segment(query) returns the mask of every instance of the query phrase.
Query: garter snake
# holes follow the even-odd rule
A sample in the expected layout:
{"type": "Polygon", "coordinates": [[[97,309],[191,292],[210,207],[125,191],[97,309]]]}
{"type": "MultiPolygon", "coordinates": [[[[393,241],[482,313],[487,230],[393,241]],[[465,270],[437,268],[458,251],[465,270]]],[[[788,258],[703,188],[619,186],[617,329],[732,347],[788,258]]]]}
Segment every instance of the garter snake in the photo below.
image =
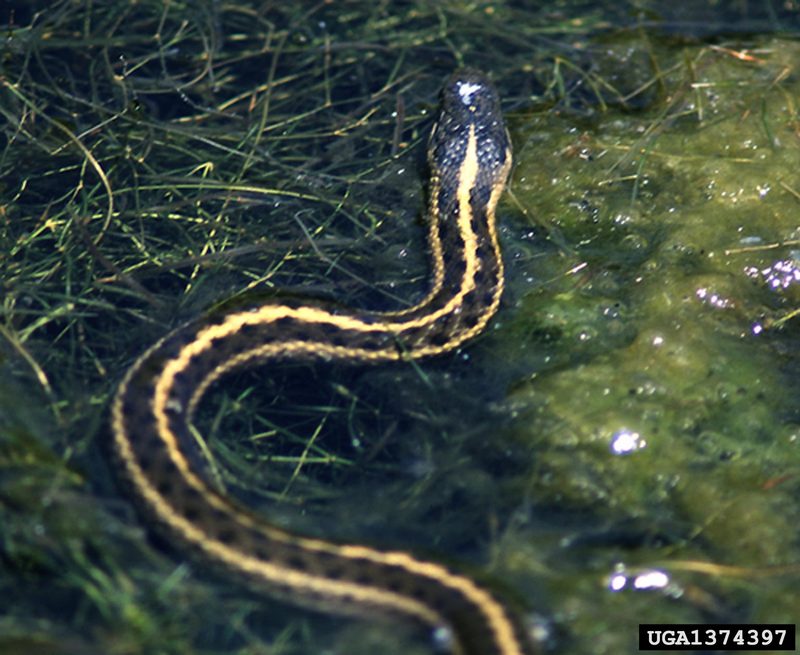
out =
{"type": "Polygon", "coordinates": [[[241,366],[300,359],[368,363],[410,360],[451,351],[482,331],[498,308],[505,280],[495,224],[495,206],[503,190],[511,164],[511,147],[496,91],[482,73],[466,69],[453,74],[443,87],[440,114],[429,141],[429,242],[433,263],[432,287],[418,304],[402,311],[382,313],[295,302],[269,303],[196,319],[168,334],[137,359],[118,388],[112,407],[113,447],[123,478],[142,511],[176,543],[256,588],[336,611],[353,613],[379,611],[402,615],[447,633],[452,651],[461,655],[525,655],[533,651],[520,620],[494,595],[471,578],[438,563],[421,560],[405,552],[329,542],[285,532],[213,489],[196,465],[201,458],[189,429],[196,409],[208,387],[226,373],[241,366]]]}

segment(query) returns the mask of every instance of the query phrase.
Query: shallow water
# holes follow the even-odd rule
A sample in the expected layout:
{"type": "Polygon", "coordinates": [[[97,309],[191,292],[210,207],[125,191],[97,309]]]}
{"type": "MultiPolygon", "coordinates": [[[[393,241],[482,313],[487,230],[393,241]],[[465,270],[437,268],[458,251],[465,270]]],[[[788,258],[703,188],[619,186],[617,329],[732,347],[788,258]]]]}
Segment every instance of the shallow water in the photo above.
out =
{"type": "MultiPolygon", "coordinates": [[[[425,279],[418,212],[423,203],[421,155],[442,74],[462,62],[490,70],[505,100],[516,155],[511,187],[498,210],[508,275],[505,303],[490,330],[455,355],[416,365],[370,370],[303,366],[242,376],[218,391],[204,422],[220,483],[284,525],[325,536],[410,548],[469,566],[527,609],[532,628],[550,653],[635,653],[638,623],[793,622],[800,616],[798,526],[798,328],[800,300],[800,77],[795,5],[682,3],[679,17],[628,4],[561,2],[540,10],[521,3],[436,6],[415,2],[394,11],[353,3],[348,12],[321,5],[298,22],[293,16],[213,3],[198,13],[143,6],[110,28],[91,8],[69,5],[4,36],[1,108],[6,116],[1,167],[4,312],[0,417],[1,651],[11,653],[427,653],[431,644],[392,624],[329,619],[247,593],[153,540],[119,488],[105,455],[107,401],[126,365],[168,328],[248,288],[255,295],[278,286],[361,304],[409,301],[425,279]]],[[[15,22],[25,25],[34,5],[20,6],[15,22]]]]}

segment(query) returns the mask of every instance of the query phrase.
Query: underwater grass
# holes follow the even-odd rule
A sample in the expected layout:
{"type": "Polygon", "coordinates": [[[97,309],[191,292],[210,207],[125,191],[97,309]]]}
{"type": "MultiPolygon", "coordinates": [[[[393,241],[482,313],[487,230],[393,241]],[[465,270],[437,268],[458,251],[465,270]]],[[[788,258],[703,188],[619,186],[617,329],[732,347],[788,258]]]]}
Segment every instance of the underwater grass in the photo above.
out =
{"type": "Polygon", "coordinates": [[[248,374],[216,394],[202,423],[218,484],[289,526],[325,535],[412,547],[473,564],[533,607],[532,620],[556,652],[632,652],[638,622],[791,621],[797,616],[797,484],[797,365],[798,117],[796,4],[685,3],[680,23],[663,8],[636,3],[367,3],[327,4],[57,2],[16,4],[0,46],[0,228],[3,295],[0,406],[1,651],[11,653],[247,653],[372,652],[427,652],[425,644],[389,625],[321,619],[218,580],[153,539],[116,486],[103,449],[107,401],[126,365],[168,328],[202,312],[268,297],[278,289],[361,305],[396,307],[412,301],[424,284],[427,263],[420,246],[424,144],[442,77],[463,63],[491,71],[506,100],[517,160],[512,187],[501,212],[510,290],[493,330],[454,358],[413,368],[362,372],[297,366],[269,377],[248,374]],[[664,573],[664,586],[634,589],[653,570],[664,573]],[[629,444],[628,455],[612,455],[612,444],[629,444]]]}

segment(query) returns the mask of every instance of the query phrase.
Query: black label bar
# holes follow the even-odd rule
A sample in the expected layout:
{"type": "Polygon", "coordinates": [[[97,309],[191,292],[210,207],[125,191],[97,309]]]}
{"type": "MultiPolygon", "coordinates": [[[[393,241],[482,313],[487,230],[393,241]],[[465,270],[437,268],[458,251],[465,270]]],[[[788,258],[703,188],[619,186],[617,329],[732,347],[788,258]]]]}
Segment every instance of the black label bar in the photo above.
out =
{"type": "Polygon", "coordinates": [[[639,649],[644,650],[743,651],[794,651],[796,647],[794,624],[639,624],[639,649]]]}

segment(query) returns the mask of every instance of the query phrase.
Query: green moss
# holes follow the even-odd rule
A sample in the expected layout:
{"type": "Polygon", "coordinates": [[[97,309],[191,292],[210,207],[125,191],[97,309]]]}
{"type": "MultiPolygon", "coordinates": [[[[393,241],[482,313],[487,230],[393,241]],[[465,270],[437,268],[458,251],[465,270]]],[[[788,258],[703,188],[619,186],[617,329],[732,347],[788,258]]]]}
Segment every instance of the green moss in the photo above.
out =
{"type": "Polygon", "coordinates": [[[536,265],[542,271],[533,290],[521,293],[517,313],[505,331],[516,340],[505,345],[505,357],[531,361],[531,382],[514,387],[515,408],[531,407],[530,420],[515,427],[516,437],[536,444],[530,495],[544,510],[568,517],[584,516],[587,526],[564,539],[578,543],[571,563],[581,574],[553,585],[567,624],[581,624],[579,652],[631,652],[637,622],[701,622],[719,618],[766,621],[796,617],[796,592],[782,577],[798,577],[797,524],[798,453],[796,323],[769,330],[775,318],[791,312],[798,303],[797,217],[800,207],[793,177],[800,164],[797,131],[798,79],[792,62],[800,53],[795,42],[765,41],[742,59],[731,50],[703,47],[657,50],[670,98],[629,115],[607,111],[596,124],[570,133],[561,117],[539,115],[520,131],[514,189],[517,201],[573,249],[553,251],[536,265]],[[610,596],[603,582],[617,566],[664,570],[671,584],[646,600],[630,589],[636,573],[627,573],[626,589],[610,596]],[[612,446],[621,433],[630,435],[631,451],[618,455],[612,446]],[[702,575],[689,563],[706,562],[702,575]]]}

